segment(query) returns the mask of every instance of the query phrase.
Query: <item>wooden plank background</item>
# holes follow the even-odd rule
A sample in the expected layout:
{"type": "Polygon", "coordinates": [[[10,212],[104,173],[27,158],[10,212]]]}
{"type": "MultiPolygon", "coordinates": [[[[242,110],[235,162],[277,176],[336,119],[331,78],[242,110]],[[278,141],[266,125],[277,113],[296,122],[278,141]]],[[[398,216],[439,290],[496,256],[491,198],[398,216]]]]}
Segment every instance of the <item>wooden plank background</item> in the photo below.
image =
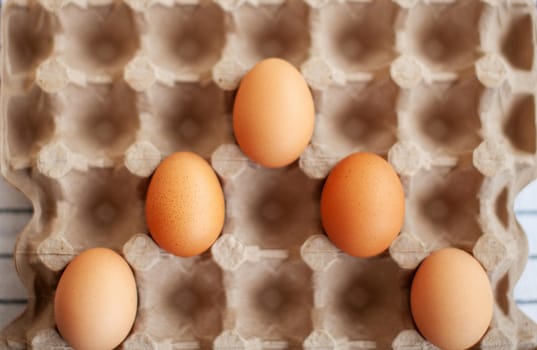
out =
{"type": "Polygon", "coordinates": [[[527,266],[522,276],[514,290],[515,299],[523,311],[530,316],[533,320],[537,322],[537,181],[534,181],[523,190],[516,199],[515,204],[515,213],[520,224],[524,229],[527,235],[529,244],[529,258],[527,266]]]}
{"type": "MultiPolygon", "coordinates": [[[[12,254],[17,234],[21,231],[31,215],[29,202],[17,191],[7,184],[0,177],[0,277],[0,329],[25,309],[26,293],[15,271],[12,259],[12,254]]],[[[528,186],[520,194],[515,203],[515,210],[520,223],[527,233],[530,244],[530,255],[527,267],[514,291],[515,298],[520,307],[537,323],[537,181],[528,186]]]]}
{"type": "Polygon", "coordinates": [[[31,206],[28,200],[18,191],[5,182],[0,175],[0,284],[0,329],[3,327],[24,310],[26,303],[26,292],[15,271],[13,260],[13,254],[16,238],[31,217],[31,206]]]}

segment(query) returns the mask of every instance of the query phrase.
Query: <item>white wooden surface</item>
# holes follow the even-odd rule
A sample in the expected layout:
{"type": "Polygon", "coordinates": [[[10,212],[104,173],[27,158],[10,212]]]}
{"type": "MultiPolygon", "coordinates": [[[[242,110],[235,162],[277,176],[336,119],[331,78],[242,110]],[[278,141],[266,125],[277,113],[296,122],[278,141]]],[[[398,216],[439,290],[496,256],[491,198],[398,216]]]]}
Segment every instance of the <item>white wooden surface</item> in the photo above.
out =
{"type": "Polygon", "coordinates": [[[517,217],[520,224],[524,229],[528,237],[530,254],[528,263],[526,268],[514,291],[514,295],[519,305],[533,320],[537,322],[537,180],[529,185],[520,193],[515,202],[515,213],[517,213],[517,217]]]}
{"type": "MultiPolygon", "coordinates": [[[[15,272],[12,257],[16,236],[22,229],[31,216],[29,211],[31,207],[27,199],[9,185],[0,177],[0,313],[0,329],[25,309],[26,293],[15,272]]],[[[527,233],[530,244],[530,256],[527,267],[514,292],[515,298],[521,307],[531,318],[537,322],[537,181],[528,186],[520,194],[515,203],[515,210],[520,223],[527,233]]]]}
{"type": "Polygon", "coordinates": [[[14,267],[12,255],[17,235],[29,220],[31,215],[29,211],[31,208],[29,201],[21,194],[4,181],[0,175],[0,329],[23,311],[26,303],[26,292],[19,279],[14,267]]]}

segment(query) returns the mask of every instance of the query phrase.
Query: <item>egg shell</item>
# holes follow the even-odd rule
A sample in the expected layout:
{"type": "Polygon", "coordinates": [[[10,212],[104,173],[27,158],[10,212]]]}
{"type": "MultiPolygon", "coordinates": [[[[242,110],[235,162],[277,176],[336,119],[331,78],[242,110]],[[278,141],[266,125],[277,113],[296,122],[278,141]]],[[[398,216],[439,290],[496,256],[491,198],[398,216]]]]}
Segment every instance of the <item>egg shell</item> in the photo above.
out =
{"type": "Polygon", "coordinates": [[[362,257],[371,257],[379,254],[389,247],[402,228],[404,217],[404,192],[399,177],[390,164],[378,155],[363,152],[352,154],[340,161],[331,171],[322,190],[321,201],[321,214],[322,224],[330,240],[341,250],[353,256],[362,257]]]}
{"type": "Polygon", "coordinates": [[[55,293],[54,310],[56,324],[60,333],[70,346],[78,350],[110,350],[116,348],[127,336],[135,320],[137,308],[137,290],[134,276],[127,262],[118,254],[108,248],[95,248],[84,251],[74,258],[67,266],[60,279],[55,293]]]}
{"type": "Polygon", "coordinates": [[[145,209],[147,225],[152,236],[159,246],[171,253],[178,256],[186,257],[198,255],[210,248],[222,230],[225,217],[225,204],[223,191],[216,174],[208,163],[198,155],[190,152],[178,152],[167,157],[157,168],[152,178],[147,192],[145,209]]]}
{"type": "Polygon", "coordinates": [[[458,350],[470,348],[480,340],[488,328],[492,318],[493,310],[493,295],[489,279],[479,262],[469,254],[459,249],[453,248],[447,248],[435,252],[428,256],[419,267],[412,282],[411,291],[411,312],[417,327],[424,337],[436,346],[446,350],[458,350]]]}
{"type": "Polygon", "coordinates": [[[233,128],[236,139],[243,152],[250,158],[261,165],[273,168],[285,166],[297,160],[308,144],[312,136],[314,127],[314,105],[312,95],[305,80],[297,69],[289,63],[281,59],[269,58],[258,63],[244,76],[241,82],[234,102],[233,117],[233,128]]]}

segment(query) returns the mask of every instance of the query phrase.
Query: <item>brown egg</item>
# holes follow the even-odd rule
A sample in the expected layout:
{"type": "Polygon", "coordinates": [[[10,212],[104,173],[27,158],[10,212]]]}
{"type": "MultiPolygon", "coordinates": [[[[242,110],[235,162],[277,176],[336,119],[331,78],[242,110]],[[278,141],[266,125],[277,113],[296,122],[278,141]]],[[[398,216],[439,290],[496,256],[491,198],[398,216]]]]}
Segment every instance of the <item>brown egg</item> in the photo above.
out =
{"type": "Polygon", "coordinates": [[[137,291],[134,276],[127,262],[119,255],[110,249],[102,248],[94,248],[85,251],[73,259],[62,274],[55,293],[54,310],[56,324],[60,333],[70,346],[78,350],[110,350],[115,348],[127,337],[135,319],[137,307],[137,291]]]}
{"type": "Polygon", "coordinates": [[[321,214],[322,224],[330,240],[341,250],[351,255],[359,257],[370,257],[379,254],[389,247],[391,243],[401,230],[404,218],[404,193],[400,179],[390,164],[382,158],[372,153],[355,153],[340,161],[330,173],[323,188],[321,198],[321,214]]]}
{"type": "Polygon", "coordinates": [[[447,248],[435,252],[428,256],[419,267],[412,282],[411,291],[411,309],[414,320],[418,329],[425,338],[435,345],[445,350],[459,350],[466,349],[476,344],[482,337],[488,328],[492,318],[493,310],[493,296],[491,286],[486,273],[477,260],[467,253],[459,249],[453,248],[447,248]]]}
{"type": "Polygon", "coordinates": [[[233,128],[236,139],[243,152],[250,158],[261,165],[274,168],[285,166],[297,160],[308,144],[312,136],[314,127],[314,105],[312,96],[307,84],[298,70],[289,63],[281,59],[269,58],[258,63],[245,75],[241,82],[235,99],[233,113],[233,128]]]}
{"type": "Polygon", "coordinates": [[[147,223],[150,233],[159,246],[171,253],[178,256],[187,257],[197,255],[207,250],[215,241],[223,228],[225,213],[224,195],[217,176],[209,164],[202,157],[190,152],[178,152],[166,158],[157,168],[151,180],[147,193],[145,210],[147,223]]]}

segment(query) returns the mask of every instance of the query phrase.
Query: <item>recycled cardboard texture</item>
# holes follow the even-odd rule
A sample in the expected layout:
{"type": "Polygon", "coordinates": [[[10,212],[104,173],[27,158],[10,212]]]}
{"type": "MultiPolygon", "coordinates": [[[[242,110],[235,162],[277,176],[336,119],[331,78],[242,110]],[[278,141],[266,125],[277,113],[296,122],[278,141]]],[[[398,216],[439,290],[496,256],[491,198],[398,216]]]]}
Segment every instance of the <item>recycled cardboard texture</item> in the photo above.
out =
{"type": "Polygon", "coordinates": [[[527,261],[528,243],[513,214],[513,200],[522,188],[537,176],[535,94],[536,79],[534,1],[379,0],[375,1],[188,0],[6,0],[2,12],[1,166],[3,175],[30,198],[34,207],[34,217],[20,234],[15,253],[16,268],[29,293],[27,311],[1,332],[0,347],[44,349],[66,346],[54,327],[53,294],[63,268],[76,254],[92,246],[106,246],[121,252],[135,271],[139,294],[138,316],[131,334],[121,347],[128,349],[180,348],[185,349],[281,349],[285,348],[330,349],[433,349],[414,329],[407,300],[413,271],[429,252],[452,245],[473,253],[489,274],[495,294],[494,319],[479,346],[483,349],[534,349],[537,345],[537,326],[516,307],[511,293],[527,261]],[[262,168],[247,160],[235,144],[231,128],[232,97],[242,76],[261,58],[278,55],[300,68],[313,92],[317,111],[314,138],[297,163],[278,171],[262,168]],[[385,156],[402,176],[407,206],[404,229],[385,254],[371,259],[357,259],[339,252],[322,233],[318,204],[323,180],[337,160],[355,151],[373,151],[385,156]],[[176,258],[159,249],[147,234],[142,207],[149,176],[163,157],[177,150],[193,150],[210,161],[223,182],[227,205],[225,230],[210,251],[196,258],[176,258]]]}

